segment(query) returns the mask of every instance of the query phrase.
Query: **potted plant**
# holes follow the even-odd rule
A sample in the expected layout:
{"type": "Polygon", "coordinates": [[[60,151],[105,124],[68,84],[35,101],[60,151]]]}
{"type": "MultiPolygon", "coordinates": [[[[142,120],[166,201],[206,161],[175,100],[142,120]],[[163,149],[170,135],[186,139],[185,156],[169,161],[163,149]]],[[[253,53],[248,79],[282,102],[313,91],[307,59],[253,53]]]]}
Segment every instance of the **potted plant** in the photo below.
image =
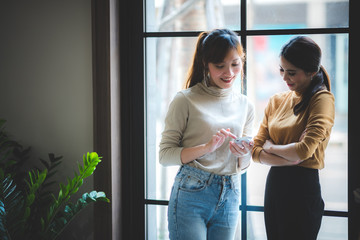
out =
{"type": "Polygon", "coordinates": [[[47,240],[56,239],[63,230],[80,211],[90,204],[98,201],[109,202],[104,192],[99,192],[93,191],[89,193],[84,193],[74,204],[70,201],[72,196],[77,193],[86,178],[92,175],[102,158],[95,152],[84,154],[82,164],[78,164],[78,171],[75,171],[73,178],[67,178],[67,184],[59,183],[59,192],[55,196],[48,188],[57,182],[51,180],[56,172],[56,168],[61,162],[62,157],[57,157],[53,154],[49,154],[49,161],[40,159],[45,169],[34,168],[26,172],[22,167],[24,163],[29,157],[30,148],[24,149],[18,142],[11,140],[4,130],[5,120],[0,120],[0,228],[0,239],[4,240],[45,239],[47,240]]]}

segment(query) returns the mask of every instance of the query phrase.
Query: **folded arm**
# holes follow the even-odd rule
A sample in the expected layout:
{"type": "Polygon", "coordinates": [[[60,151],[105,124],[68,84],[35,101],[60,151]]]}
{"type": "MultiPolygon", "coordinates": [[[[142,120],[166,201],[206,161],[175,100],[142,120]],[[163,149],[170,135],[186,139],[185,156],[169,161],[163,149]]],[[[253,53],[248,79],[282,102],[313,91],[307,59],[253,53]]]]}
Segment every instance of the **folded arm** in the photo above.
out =
{"type": "Polygon", "coordinates": [[[288,166],[300,164],[301,160],[294,161],[290,161],[277,155],[269,153],[263,150],[260,152],[259,159],[260,163],[271,166],[288,166]]]}
{"type": "Polygon", "coordinates": [[[280,157],[288,161],[292,162],[296,162],[301,160],[300,156],[297,154],[296,147],[296,143],[292,143],[284,145],[276,145],[270,140],[266,140],[264,146],[263,144],[263,149],[266,153],[275,155],[280,157]]]}

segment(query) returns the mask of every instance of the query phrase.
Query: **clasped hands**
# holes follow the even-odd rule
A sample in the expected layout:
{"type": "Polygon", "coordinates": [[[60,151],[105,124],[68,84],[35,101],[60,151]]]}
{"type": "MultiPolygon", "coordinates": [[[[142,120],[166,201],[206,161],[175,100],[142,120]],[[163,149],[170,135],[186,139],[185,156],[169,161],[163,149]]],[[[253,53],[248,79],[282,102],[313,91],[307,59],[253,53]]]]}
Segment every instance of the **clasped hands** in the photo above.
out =
{"type": "MultiPolygon", "coordinates": [[[[218,131],[215,135],[213,135],[209,142],[206,144],[209,149],[209,153],[214,151],[222,145],[227,137],[231,137],[231,138],[235,139],[238,137],[232,133],[231,132],[229,128],[225,129],[222,129],[218,131]]],[[[247,144],[244,140],[241,144],[236,144],[235,142],[231,141],[230,140],[229,145],[230,150],[234,156],[238,157],[242,157],[247,155],[251,153],[253,145],[253,141],[248,142],[247,144]]]]}

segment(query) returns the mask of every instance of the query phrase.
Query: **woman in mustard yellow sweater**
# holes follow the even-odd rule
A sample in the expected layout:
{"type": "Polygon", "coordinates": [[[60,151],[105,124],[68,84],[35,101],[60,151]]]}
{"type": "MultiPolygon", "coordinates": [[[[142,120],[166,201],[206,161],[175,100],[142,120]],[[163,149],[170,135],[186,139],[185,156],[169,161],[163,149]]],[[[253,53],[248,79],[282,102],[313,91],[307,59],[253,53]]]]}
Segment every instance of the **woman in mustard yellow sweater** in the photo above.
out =
{"type": "Polygon", "coordinates": [[[276,94],[270,99],[265,111],[265,115],[257,135],[254,139],[254,147],[252,153],[253,161],[272,166],[268,174],[265,191],[264,208],[266,231],[269,240],[286,240],[293,239],[309,240],[316,239],[321,223],[324,207],[324,203],[322,199],[318,171],[324,167],[324,152],[329,140],[330,134],[334,121],[335,110],[334,105],[334,97],[330,90],[330,81],[327,73],[320,63],[321,57],[321,49],[311,38],[300,36],[291,40],[283,46],[280,56],[280,74],[291,91],[276,94]]]}

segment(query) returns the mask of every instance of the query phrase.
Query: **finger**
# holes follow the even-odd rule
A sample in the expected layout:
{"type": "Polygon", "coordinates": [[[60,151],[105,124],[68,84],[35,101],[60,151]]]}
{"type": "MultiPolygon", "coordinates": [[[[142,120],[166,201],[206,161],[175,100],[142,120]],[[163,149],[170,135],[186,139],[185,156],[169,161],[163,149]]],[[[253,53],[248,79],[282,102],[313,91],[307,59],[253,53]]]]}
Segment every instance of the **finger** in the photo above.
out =
{"type": "Polygon", "coordinates": [[[239,155],[239,151],[235,148],[234,144],[233,143],[232,145],[230,141],[230,150],[234,155],[239,155]]]}
{"type": "Polygon", "coordinates": [[[220,130],[221,131],[217,131],[217,135],[221,137],[226,138],[227,136],[227,135],[226,131],[220,130]]]}
{"type": "Polygon", "coordinates": [[[228,132],[228,136],[229,136],[234,139],[235,139],[238,137],[230,131],[230,128],[227,128],[226,131],[228,132]]]}
{"type": "Polygon", "coordinates": [[[240,157],[247,154],[250,151],[248,151],[244,148],[245,149],[240,149],[242,148],[238,146],[240,145],[230,142],[230,150],[232,153],[234,155],[238,157],[240,157]]]}
{"type": "Polygon", "coordinates": [[[224,129],[224,128],[220,130],[221,132],[227,136],[231,137],[231,138],[235,139],[238,137],[230,131],[230,128],[224,129]]]}
{"type": "Polygon", "coordinates": [[[229,136],[234,139],[238,138],[237,137],[236,135],[230,132],[229,131],[229,136]]]}
{"type": "Polygon", "coordinates": [[[240,144],[237,144],[233,142],[230,142],[230,143],[237,152],[239,152],[244,149],[244,146],[240,144]]]}
{"type": "Polygon", "coordinates": [[[246,148],[244,149],[251,150],[252,149],[253,143],[252,141],[248,143],[244,141],[242,141],[242,145],[246,148]]]}
{"type": "Polygon", "coordinates": [[[225,129],[223,128],[219,131],[227,137],[228,136],[229,136],[230,131],[229,127],[228,129],[225,129]]]}

